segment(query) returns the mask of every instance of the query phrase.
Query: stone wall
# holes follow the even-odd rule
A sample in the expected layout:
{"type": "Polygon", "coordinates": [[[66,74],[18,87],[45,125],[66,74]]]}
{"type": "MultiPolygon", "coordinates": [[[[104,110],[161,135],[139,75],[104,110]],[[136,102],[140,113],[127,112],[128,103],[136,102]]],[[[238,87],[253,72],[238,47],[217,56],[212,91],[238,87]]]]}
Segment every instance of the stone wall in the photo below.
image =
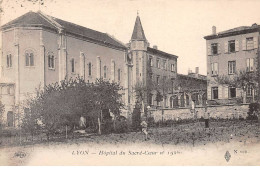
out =
{"type": "MultiPolygon", "coordinates": [[[[207,112],[209,112],[211,118],[224,118],[222,119],[231,118],[240,118],[238,117],[246,118],[248,110],[248,105],[227,105],[223,106],[210,106],[207,108],[207,112]]],[[[171,120],[182,119],[189,119],[194,117],[194,115],[189,108],[183,108],[179,109],[171,109],[155,110],[151,110],[149,113],[149,114],[152,118],[153,116],[156,123],[157,122],[163,119],[164,120],[171,120]]],[[[197,117],[199,118],[204,116],[205,108],[206,107],[196,107],[195,109],[197,113],[197,117]]]]}

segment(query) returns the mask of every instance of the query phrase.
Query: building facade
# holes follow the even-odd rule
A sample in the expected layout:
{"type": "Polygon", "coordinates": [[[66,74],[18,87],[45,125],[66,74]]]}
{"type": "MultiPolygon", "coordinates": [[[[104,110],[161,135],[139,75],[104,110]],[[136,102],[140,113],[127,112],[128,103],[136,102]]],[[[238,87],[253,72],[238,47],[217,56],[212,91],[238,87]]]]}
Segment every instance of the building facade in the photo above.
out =
{"type": "Polygon", "coordinates": [[[185,107],[189,106],[192,99],[197,100],[202,97],[196,94],[195,98],[183,88],[177,87],[174,84],[180,79],[184,79],[196,84],[206,82],[199,80],[198,74],[182,75],[177,75],[177,56],[160,50],[155,46],[151,47],[145,35],[139,15],[136,19],[130,42],[128,44],[124,44],[108,34],[89,29],[45,14],[41,12],[29,12],[2,26],[0,65],[0,101],[5,105],[5,111],[3,115],[4,126],[11,127],[17,126],[16,120],[23,111],[22,108],[26,99],[36,94],[37,90],[42,90],[46,85],[58,82],[67,78],[75,78],[79,76],[85,79],[86,82],[93,82],[99,78],[120,83],[124,90],[123,101],[127,108],[123,115],[130,119],[134,108],[137,102],[136,93],[136,85],[141,83],[144,86],[153,85],[157,90],[153,89],[144,95],[143,106],[150,106],[154,108],[168,108],[185,107]],[[158,94],[162,95],[162,99],[158,99],[158,94]],[[174,98],[177,98],[177,105],[174,98]]]}
{"type": "MultiPolygon", "coordinates": [[[[120,83],[126,89],[128,88],[127,74],[128,68],[126,57],[127,51],[126,46],[107,34],[99,32],[77,25],[46,15],[40,12],[30,12],[2,26],[2,46],[0,91],[1,101],[5,106],[5,111],[3,118],[6,123],[5,125],[9,127],[15,126],[16,117],[22,110],[18,109],[29,96],[35,94],[37,89],[42,89],[46,85],[64,80],[65,77],[70,78],[81,76],[87,82],[93,82],[98,78],[102,78],[120,83]]],[[[126,90],[123,100],[127,100],[128,94],[126,90]]]]}
{"type": "Polygon", "coordinates": [[[225,31],[217,33],[215,25],[212,28],[212,34],[204,37],[206,39],[207,61],[207,74],[208,84],[207,88],[208,100],[212,100],[218,104],[235,103],[239,100],[239,102],[254,102],[256,99],[256,89],[249,86],[244,86],[243,85],[244,89],[240,88],[236,88],[229,85],[220,84],[218,80],[216,80],[218,76],[225,76],[231,78],[236,74],[241,71],[248,73],[257,71],[258,62],[259,44],[259,38],[260,26],[256,24],[251,25],[253,26],[243,26],[225,31]]]}

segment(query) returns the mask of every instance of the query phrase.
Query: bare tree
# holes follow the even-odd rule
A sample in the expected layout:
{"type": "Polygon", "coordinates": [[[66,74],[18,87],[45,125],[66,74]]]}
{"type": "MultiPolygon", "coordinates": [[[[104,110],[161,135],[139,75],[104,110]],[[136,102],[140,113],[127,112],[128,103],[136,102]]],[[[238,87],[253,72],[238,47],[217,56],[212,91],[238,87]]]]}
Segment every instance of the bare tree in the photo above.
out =
{"type": "Polygon", "coordinates": [[[243,90],[243,103],[247,102],[246,101],[246,91],[248,88],[252,88],[253,92],[252,91],[253,101],[254,99],[254,91],[257,89],[258,85],[258,76],[257,71],[249,72],[248,72],[244,70],[240,70],[240,71],[236,73],[233,75],[220,75],[216,77],[215,76],[215,81],[219,83],[219,84],[231,86],[237,88],[239,88],[243,90]]]}

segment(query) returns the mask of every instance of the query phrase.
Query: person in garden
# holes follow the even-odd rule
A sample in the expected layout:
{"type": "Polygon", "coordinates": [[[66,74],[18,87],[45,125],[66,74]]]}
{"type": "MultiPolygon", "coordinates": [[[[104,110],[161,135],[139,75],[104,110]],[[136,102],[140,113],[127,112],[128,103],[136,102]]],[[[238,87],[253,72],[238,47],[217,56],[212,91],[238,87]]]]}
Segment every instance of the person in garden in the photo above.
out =
{"type": "Polygon", "coordinates": [[[144,119],[141,123],[142,132],[145,134],[145,142],[148,138],[148,130],[147,132],[148,125],[146,121],[144,119]]]}
{"type": "Polygon", "coordinates": [[[207,109],[207,104],[205,107],[204,116],[205,124],[205,128],[209,128],[209,113],[207,109]]]}

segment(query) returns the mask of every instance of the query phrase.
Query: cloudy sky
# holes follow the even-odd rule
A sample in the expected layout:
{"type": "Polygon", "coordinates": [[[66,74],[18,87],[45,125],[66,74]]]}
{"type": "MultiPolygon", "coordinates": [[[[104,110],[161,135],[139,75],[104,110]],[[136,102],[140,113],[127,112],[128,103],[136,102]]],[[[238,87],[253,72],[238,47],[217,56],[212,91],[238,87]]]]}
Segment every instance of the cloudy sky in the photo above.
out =
{"type": "Polygon", "coordinates": [[[46,14],[87,27],[93,29],[113,35],[118,39],[125,43],[129,42],[133,29],[138,9],[146,36],[151,45],[157,45],[160,50],[179,56],[178,61],[178,73],[187,74],[189,68],[194,71],[195,67],[200,67],[200,73],[205,75],[207,74],[206,61],[206,48],[204,36],[211,34],[211,28],[214,24],[217,28],[217,32],[240,26],[249,26],[255,23],[260,24],[260,0],[237,1],[233,0],[218,1],[212,0],[153,0],[41,0],[45,3],[41,5],[33,2],[38,0],[3,0],[2,7],[3,10],[1,18],[1,25],[31,10],[36,11],[40,9],[46,14]]]}

